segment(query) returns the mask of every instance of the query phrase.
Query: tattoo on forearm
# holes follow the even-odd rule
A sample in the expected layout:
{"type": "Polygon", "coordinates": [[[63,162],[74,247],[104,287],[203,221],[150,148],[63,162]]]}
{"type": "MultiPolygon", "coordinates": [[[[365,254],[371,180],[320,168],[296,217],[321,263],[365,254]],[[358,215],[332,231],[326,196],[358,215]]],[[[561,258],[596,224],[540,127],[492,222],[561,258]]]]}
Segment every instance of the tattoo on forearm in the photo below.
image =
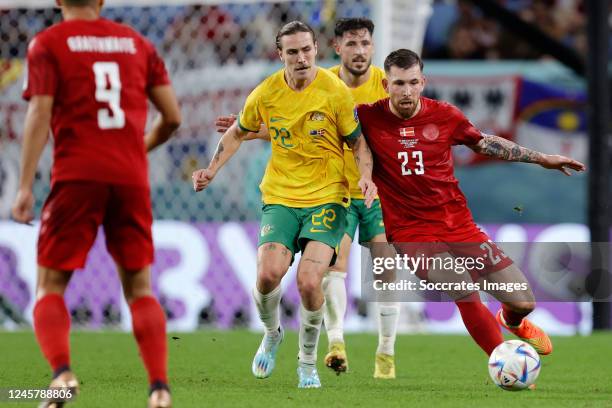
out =
{"type": "Polygon", "coordinates": [[[219,142],[219,143],[213,158],[213,162],[217,162],[220,160],[220,156],[223,151],[224,151],[224,147],[222,142],[219,142]]]}
{"type": "Polygon", "coordinates": [[[543,158],[542,153],[521,146],[511,141],[498,136],[488,136],[483,138],[478,145],[478,152],[485,155],[509,161],[514,161],[530,163],[539,163],[543,158]]]}
{"type": "Polygon", "coordinates": [[[365,157],[361,157],[362,155],[360,151],[362,147],[361,144],[365,143],[363,136],[361,136],[353,141],[349,143],[349,147],[353,150],[353,154],[358,168],[362,166],[369,170],[373,169],[373,162],[371,152],[366,143],[365,148],[365,157]]]}

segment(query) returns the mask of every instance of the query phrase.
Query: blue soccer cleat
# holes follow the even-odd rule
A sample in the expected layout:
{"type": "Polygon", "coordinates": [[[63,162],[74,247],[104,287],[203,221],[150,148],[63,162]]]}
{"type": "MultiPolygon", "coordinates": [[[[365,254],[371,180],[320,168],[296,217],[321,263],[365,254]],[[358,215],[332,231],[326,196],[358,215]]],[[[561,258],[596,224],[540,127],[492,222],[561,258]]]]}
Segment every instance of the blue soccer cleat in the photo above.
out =
{"type": "Polygon", "coordinates": [[[298,363],[298,368],[297,370],[299,382],[298,383],[298,388],[321,388],[321,383],[317,371],[316,366],[313,364],[298,363]]]}
{"type": "Polygon", "coordinates": [[[266,333],[263,338],[252,363],[252,373],[257,378],[263,379],[270,376],[275,366],[275,360],[278,349],[283,339],[284,333],[280,327],[278,336],[270,336],[266,333]]]}

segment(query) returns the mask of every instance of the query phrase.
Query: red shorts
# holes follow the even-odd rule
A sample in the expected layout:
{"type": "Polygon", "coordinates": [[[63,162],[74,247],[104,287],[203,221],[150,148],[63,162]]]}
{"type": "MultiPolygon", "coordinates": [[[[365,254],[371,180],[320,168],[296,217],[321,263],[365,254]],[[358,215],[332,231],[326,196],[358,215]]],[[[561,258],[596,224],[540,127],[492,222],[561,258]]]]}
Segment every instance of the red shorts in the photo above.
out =
{"type": "Polygon", "coordinates": [[[126,269],[140,269],[153,263],[153,245],[151,229],[152,221],[152,213],[149,188],[145,186],[120,185],[91,181],[61,181],[54,184],[43,208],[38,243],[38,264],[43,267],[69,271],[84,267],[88,253],[95,241],[100,224],[104,229],[107,249],[117,264],[126,269]]]}
{"type": "MultiPolygon", "coordinates": [[[[512,265],[513,261],[482,231],[472,221],[460,229],[450,232],[446,230],[446,232],[430,230],[421,232],[407,229],[398,230],[393,232],[393,244],[398,252],[413,257],[418,256],[429,257],[446,252],[457,258],[462,258],[462,262],[467,262],[461,267],[471,274],[472,281],[477,281],[482,277],[512,265]]],[[[420,279],[427,279],[427,269],[420,268],[415,272],[420,279]]]]}

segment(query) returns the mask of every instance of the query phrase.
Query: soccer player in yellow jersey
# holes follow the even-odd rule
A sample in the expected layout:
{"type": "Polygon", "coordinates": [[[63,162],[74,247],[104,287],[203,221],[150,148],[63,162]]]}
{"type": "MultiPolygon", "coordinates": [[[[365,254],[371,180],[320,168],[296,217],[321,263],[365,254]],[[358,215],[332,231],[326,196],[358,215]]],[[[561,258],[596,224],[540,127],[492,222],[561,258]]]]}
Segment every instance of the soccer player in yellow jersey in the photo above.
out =
{"type": "MultiPolygon", "coordinates": [[[[339,373],[344,372],[348,369],[348,364],[343,332],[343,326],[347,305],[347,297],[345,285],[346,275],[351,245],[359,226],[359,244],[369,247],[373,257],[394,257],[394,249],[387,244],[380,203],[377,196],[371,207],[365,207],[364,196],[358,184],[360,176],[351,148],[345,144],[344,148],[345,174],[349,182],[351,204],[348,209],[346,228],[342,237],[336,261],[323,278],[323,289],[325,298],[324,319],[328,337],[329,351],[325,357],[325,365],[339,373]]],[[[342,63],[329,69],[348,86],[356,104],[372,103],[389,96],[383,87],[384,72],[381,68],[371,65],[374,48],[372,37],[374,25],[371,20],[364,18],[348,18],[338,20],[335,27],[335,41],[336,51],[342,63]]],[[[400,305],[396,302],[379,302],[378,307],[378,317],[379,341],[375,359],[374,377],[382,379],[395,379],[394,349],[400,305]]],[[[216,124],[219,131],[224,132],[235,120],[233,116],[223,116],[218,118],[216,124]]],[[[265,125],[259,132],[250,134],[248,139],[257,138],[271,140],[265,125]]],[[[272,131],[272,137],[276,134],[272,131]]]]}
{"type": "Polygon", "coordinates": [[[338,77],[316,65],[317,44],[313,30],[302,22],[294,21],[281,28],[276,37],[277,49],[284,68],[267,78],[249,95],[237,121],[225,132],[208,167],[193,173],[194,190],[200,191],[206,188],[219,170],[233,155],[250,132],[257,132],[263,122],[267,128],[272,142],[272,154],[260,187],[264,204],[259,241],[257,282],[252,294],[266,331],[252,364],[252,372],[258,379],[270,376],[274,367],[276,354],[283,337],[279,316],[280,282],[291,264],[295,252],[302,251],[297,273],[297,281],[302,303],[300,309],[298,388],[317,388],[321,386],[316,367],[317,346],[323,316],[324,300],[321,282],[331,263],[344,231],[346,210],[350,201],[348,183],[344,174],[343,144],[351,146],[361,176],[359,184],[369,207],[378,193],[370,175],[373,165],[371,153],[361,132],[351,93],[338,77]]]}
{"type": "MultiPolygon", "coordinates": [[[[357,227],[359,227],[359,243],[370,248],[373,257],[383,257],[394,256],[392,247],[387,245],[380,203],[378,196],[371,207],[364,206],[364,197],[358,185],[359,173],[351,150],[346,146],[344,151],[345,165],[345,173],[349,182],[351,204],[348,210],[346,228],[335,263],[323,279],[323,287],[325,298],[324,320],[329,342],[329,351],[325,358],[326,365],[338,372],[347,371],[348,364],[343,334],[343,322],[347,305],[345,281],[350,249],[357,227]]],[[[341,60],[341,64],[330,68],[350,89],[356,104],[368,104],[389,97],[383,85],[384,72],[381,68],[371,65],[374,48],[372,37],[374,29],[373,21],[365,18],[346,18],[337,21],[335,27],[335,49],[341,60]]],[[[375,359],[374,378],[395,379],[394,347],[400,306],[397,302],[379,302],[378,307],[378,319],[379,341],[375,359]]]]}

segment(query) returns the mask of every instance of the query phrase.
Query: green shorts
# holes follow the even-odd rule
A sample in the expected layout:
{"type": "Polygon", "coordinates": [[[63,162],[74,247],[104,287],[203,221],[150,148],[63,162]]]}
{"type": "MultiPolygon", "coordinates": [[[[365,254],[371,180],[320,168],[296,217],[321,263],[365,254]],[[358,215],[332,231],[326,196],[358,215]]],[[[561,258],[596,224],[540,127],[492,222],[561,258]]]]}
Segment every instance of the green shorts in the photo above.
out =
{"type": "Polygon", "coordinates": [[[359,243],[362,245],[370,241],[377,235],[385,233],[381,207],[379,198],[375,200],[369,210],[365,205],[365,200],[361,199],[351,199],[351,204],[348,210],[345,233],[353,240],[358,226],[359,226],[359,243]]]}
{"type": "Polygon", "coordinates": [[[337,251],[341,239],[345,230],[346,208],[338,204],[326,204],[314,207],[300,208],[295,208],[277,204],[264,205],[259,237],[258,246],[271,241],[285,245],[293,254],[304,250],[308,241],[317,241],[326,244],[337,251]]]}

